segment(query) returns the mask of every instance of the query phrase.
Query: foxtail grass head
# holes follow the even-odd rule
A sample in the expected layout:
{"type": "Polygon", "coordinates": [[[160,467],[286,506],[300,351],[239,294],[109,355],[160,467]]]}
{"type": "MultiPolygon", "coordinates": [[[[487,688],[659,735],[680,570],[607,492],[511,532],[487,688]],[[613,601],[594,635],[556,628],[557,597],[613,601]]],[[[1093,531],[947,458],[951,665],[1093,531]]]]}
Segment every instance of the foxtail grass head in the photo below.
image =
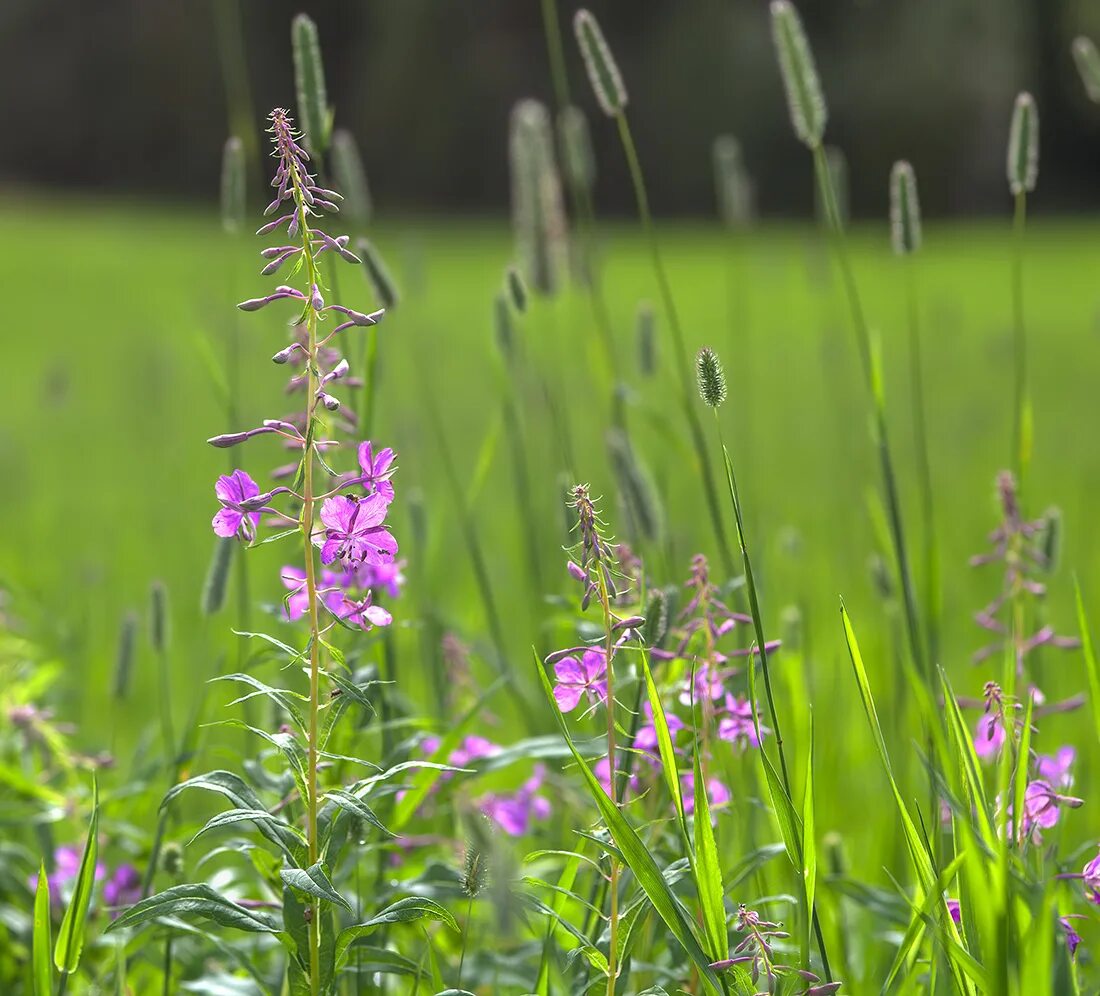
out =
{"type": "Polygon", "coordinates": [[[727,388],[725,376],[720,360],[714,350],[709,347],[703,347],[697,355],[696,368],[699,391],[704,403],[710,407],[716,409],[722,405],[727,397],[727,388]]]}
{"type": "Polygon", "coordinates": [[[772,0],[771,9],[773,38],[777,53],[793,128],[798,139],[811,149],[818,147],[823,138],[827,117],[827,109],[812,52],[808,43],[799,14],[789,0],[772,0]]]}
{"type": "Polygon", "coordinates": [[[653,305],[647,301],[641,301],[638,306],[636,316],[636,327],[638,358],[639,369],[644,376],[651,377],[656,373],[657,367],[656,321],[653,305]]]}
{"type": "Polygon", "coordinates": [[[1095,103],[1100,103],[1100,53],[1091,39],[1084,36],[1079,36],[1072,42],[1072,54],[1087,95],[1090,100],[1095,103]]]}
{"type": "Polygon", "coordinates": [[[308,149],[314,153],[323,153],[328,147],[331,125],[331,115],[328,105],[318,30],[314,21],[307,14],[297,14],[292,23],[292,44],[297,98],[298,118],[308,149]]]}
{"type": "Polygon", "coordinates": [[[239,137],[231,136],[226,142],[223,151],[220,195],[221,217],[224,230],[230,233],[237,233],[243,228],[246,206],[246,169],[243,143],[239,137]]]}
{"type": "Polygon", "coordinates": [[[537,294],[552,295],[558,290],[567,264],[566,224],[549,115],[545,106],[538,101],[527,99],[516,104],[512,112],[509,151],[512,191],[513,230],[518,264],[527,283],[537,294]]]}
{"type": "Polygon", "coordinates": [[[511,304],[519,314],[526,313],[528,300],[527,290],[522,276],[514,265],[508,265],[505,274],[505,284],[511,304]]]}
{"type": "Polygon", "coordinates": [[[727,226],[734,229],[745,227],[751,222],[753,215],[753,197],[752,182],[745,168],[740,142],[733,135],[723,134],[715,138],[712,152],[716,194],[720,217],[727,226]]]}
{"type": "Polygon", "coordinates": [[[1039,124],[1037,108],[1031,93],[1023,92],[1016,97],[1010,129],[1007,160],[1007,177],[1011,193],[1016,196],[1033,191],[1037,181],[1039,162],[1039,124]]]}
{"type": "Polygon", "coordinates": [[[563,169],[570,184],[580,190],[591,191],[596,181],[596,163],[587,119],[581,108],[571,105],[564,108],[558,118],[559,141],[562,152],[563,169]]]}
{"type": "Polygon", "coordinates": [[[337,129],[332,135],[332,167],[337,186],[344,196],[342,212],[354,225],[365,226],[370,222],[373,211],[373,204],[365,170],[354,135],[344,129],[337,129]]]}
{"type": "Polygon", "coordinates": [[[399,303],[400,295],[392,275],[374,244],[364,237],[356,241],[356,250],[363,263],[364,271],[376,300],[382,309],[388,310],[393,308],[399,303]]]}
{"type": "Polygon", "coordinates": [[[150,615],[149,632],[150,642],[154,650],[158,653],[164,653],[168,648],[170,640],[170,627],[167,589],[164,583],[160,581],[155,581],[150,588],[150,615]]]}
{"type": "Polygon", "coordinates": [[[915,173],[910,163],[906,161],[898,161],[893,166],[890,179],[890,215],[892,244],[895,253],[899,255],[907,255],[915,252],[920,248],[922,239],[921,218],[915,173]]]}
{"type": "Polygon", "coordinates": [[[576,12],[574,19],[574,29],[592,88],[603,112],[611,118],[623,112],[628,102],[626,90],[618,67],[597,21],[590,11],[582,8],[576,12]]]}

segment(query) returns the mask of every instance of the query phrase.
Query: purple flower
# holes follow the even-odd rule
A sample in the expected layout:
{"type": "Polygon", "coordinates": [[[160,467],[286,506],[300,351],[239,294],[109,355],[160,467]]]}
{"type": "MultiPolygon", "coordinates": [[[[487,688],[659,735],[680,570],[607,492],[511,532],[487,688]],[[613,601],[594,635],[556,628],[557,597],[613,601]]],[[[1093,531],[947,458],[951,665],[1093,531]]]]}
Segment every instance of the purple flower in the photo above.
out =
{"type": "Polygon", "coordinates": [[[603,649],[595,648],[584,651],[580,660],[569,655],[555,664],[555,673],[557,680],[554,690],[554,696],[560,710],[565,713],[571,712],[577,705],[584,694],[592,704],[604,701],[607,696],[606,665],[606,654],[603,649]]]}
{"type": "Polygon", "coordinates": [[[372,495],[362,499],[345,496],[330,497],[323,503],[320,515],[321,522],[326,528],[326,538],[321,551],[322,563],[329,564],[337,560],[351,567],[363,562],[374,565],[384,565],[392,562],[397,551],[397,543],[383,524],[389,505],[381,495],[372,495]]]}
{"type": "Polygon", "coordinates": [[[213,517],[212,523],[215,534],[222,537],[230,537],[240,534],[249,540],[253,538],[261,516],[260,511],[242,507],[249,499],[253,499],[260,495],[260,488],[245,471],[236,468],[231,474],[220,476],[215,486],[215,495],[223,506],[213,517]]]}
{"type": "Polygon", "coordinates": [[[1085,865],[1082,872],[1082,877],[1088,901],[1100,907],[1100,851],[1098,854],[1085,865]]]}
{"type": "Polygon", "coordinates": [[[349,623],[357,625],[367,631],[375,626],[389,626],[392,622],[392,615],[385,608],[372,604],[372,593],[368,590],[363,597],[357,600],[344,596],[336,613],[340,618],[349,623]]]}
{"type": "MultiPolygon", "coordinates": [[[[308,613],[308,595],[305,571],[301,568],[289,565],[282,568],[281,579],[284,585],[292,593],[285,599],[284,610],[284,617],[291,621],[296,621],[308,613]]],[[[322,570],[319,580],[318,596],[319,602],[335,615],[340,615],[346,599],[338,575],[326,570],[322,570]]]]}
{"type": "Polygon", "coordinates": [[[366,441],[361,443],[358,449],[358,459],[362,473],[353,483],[362,484],[369,494],[377,494],[384,498],[387,503],[392,502],[394,495],[394,489],[390,479],[395,468],[391,468],[396,455],[391,448],[383,448],[374,455],[371,441],[366,441]]]}
{"type": "Polygon", "coordinates": [[[985,714],[979,718],[976,731],[974,744],[977,755],[984,760],[991,760],[998,755],[1006,737],[1002,716],[999,712],[985,714]]]}
{"type": "MultiPolygon", "coordinates": [[[[706,780],[706,786],[710,807],[712,811],[729,802],[732,797],[728,788],[719,780],[713,778],[706,780]]],[[[681,775],[681,790],[685,812],[690,815],[694,812],[695,804],[695,781],[693,772],[688,771],[681,775]]]]}
{"type": "Polygon", "coordinates": [[[1070,915],[1059,917],[1059,923],[1063,930],[1069,955],[1071,959],[1075,958],[1076,951],[1081,942],[1082,938],[1077,934],[1072,925],[1071,919],[1084,919],[1083,915],[1075,914],[1070,915]]]}
{"type": "MultiPolygon", "coordinates": [[[[659,748],[656,729],[654,724],[652,707],[647,700],[642,707],[646,722],[637,732],[633,745],[636,749],[659,757],[659,748]]],[[[677,714],[669,712],[665,716],[671,739],[674,744],[677,735],[684,727],[684,723],[677,714]]]]}
{"type": "Polygon", "coordinates": [[[961,907],[958,899],[951,898],[947,898],[946,901],[947,908],[952,919],[956,925],[961,925],[961,907]]]}
{"type": "Polygon", "coordinates": [[[395,560],[387,564],[360,564],[355,570],[348,573],[343,585],[346,588],[358,587],[368,589],[380,589],[390,598],[398,598],[406,579],[404,574],[405,560],[395,560]]]}
{"type": "MultiPolygon", "coordinates": [[[[72,846],[62,846],[54,849],[54,871],[47,876],[47,884],[51,905],[58,906],[62,904],[67,887],[74,881],[79,873],[83,852],[72,846]]],[[[105,869],[102,863],[96,863],[94,877],[96,882],[102,880],[105,874],[105,869]]],[[[29,877],[28,884],[33,892],[37,887],[38,877],[36,874],[29,877]]]]}
{"type": "Polygon", "coordinates": [[[679,700],[682,705],[690,706],[693,700],[700,703],[707,697],[712,700],[719,700],[725,693],[722,673],[709,663],[705,663],[694,672],[694,688],[690,677],[684,684],[679,696],[679,700]]]}
{"type": "Polygon", "coordinates": [[[473,761],[483,758],[490,757],[500,753],[501,747],[484,737],[477,735],[470,735],[464,738],[460,746],[452,752],[449,758],[449,763],[456,767],[466,767],[473,761]]]}
{"type": "Polygon", "coordinates": [[[1060,788],[1070,788],[1074,784],[1071,769],[1076,757],[1076,750],[1069,745],[1060,747],[1055,755],[1039,755],[1037,761],[1037,772],[1041,778],[1060,788]]]}
{"type": "Polygon", "coordinates": [[[515,795],[494,794],[484,797],[479,804],[482,811],[507,834],[511,836],[521,836],[527,832],[532,820],[543,820],[548,818],[551,812],[551,806],[549,800],[539,793],[544,775],[543,765],[537,765],[534,773],[515,795]]]}
{"type": "MultiPolygon", "coordinates": [[[[745,746],[760,747],[753,718],[752,704],[746,697],[740,696],[735,697],[727,693],[725,697],[725,713],[719,720],[719,737],[724,740],[745,746]]],[[[766,736],[769,731],[765,726],[760,725],[760,736],[766,736]]]]}
{"type": "MultiPolygon", "coordinates": [[[[610,761],[606,756],[599,759],[594,766],[594,773],[607,795],[611,796],[610,761]]],[[[638,774],[632,771],[627,782],[627,790],[636,794],[640,786],[640,780],[638,774]]],[[[621,786],[625,770],[621,761],[616,764],[616,778],[621,786]]]]}
{"type": "Polygon", "coordinates": [[[1060,807],[1078,808],[1084,800],[1058,794],[1046,780],[1036,779],[1028,784],[1025,791],[1025,832],[1030,829],[1051,829],[1058,821],[1060,807]]]}
{"type": "Polygon", "coordinates": [[[112,914],[112,919],[118,915],[118,908],[129,906],[139,901],[142,897],[142,887],[141,876],[135,867],[129,864],[123,864],[118,867],[104,885],[103,894],[106,905],[117,909],[112,914]]]}

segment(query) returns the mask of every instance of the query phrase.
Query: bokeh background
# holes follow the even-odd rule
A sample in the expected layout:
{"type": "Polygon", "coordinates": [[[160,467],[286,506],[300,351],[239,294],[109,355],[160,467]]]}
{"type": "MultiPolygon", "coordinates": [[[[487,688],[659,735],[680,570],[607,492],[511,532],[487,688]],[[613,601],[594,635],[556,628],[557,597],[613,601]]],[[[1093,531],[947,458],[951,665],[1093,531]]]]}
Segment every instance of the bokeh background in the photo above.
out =
{"type": "MultiPolygon", "coordinates": [[[[64,0],[6,0],[0,13],[0,74],[7,95],[0,179],[6,183],[202,201],[217,184],[217,150],[231,122],[238,132],[253,110],[291,104],[289,19],[304,9],[320,24],[329,83],[340,122],[356,134],[385,209],[500,212],[505,199],[507,111],[519,96],[551,98],[550,80],[539,5],[511,0],[327,0],[192,0],[186,4],[121,0],[83,5],[64,0]]],[[[1065,213],[1100,203],[1094,178],[1100,165],[1100,112],[1087,103],[1066,52],[1075,34],[1100,35],[1100,6],[1087,0],[831,0],[802,5],[831,105],[830,139],[845,149],[851,166],[853,209],[864,216],[882,213],[889,165],[898,157],[910,157],[920,174],[925,210],[934,216],[987,213],[1003,207],[1003,138],[1012,99],[1019,89],[1031,89],[1042,111],[1044,184],[1034,208],[1065,213]]],[[[763,213],[779,216],[805,215],[813,205],[805,160],[793,155],[763,0],[596,0],[590,5],[611,36],[637,110],[635,125],[656,201],[665,212],[704,217],[713,207],[708,151],[714,133],[731,130],[743,140],[763,213]]],[[[610,129],[595,137],[602,168],[598,200],[605,211],[628,213],[631,196],[610,129]]],[[[574,88],[586,110],[595,105],[574,74],[574,88]]],[[[566,50],[574,71],[579,63],[571,43],[566,50]]]]}

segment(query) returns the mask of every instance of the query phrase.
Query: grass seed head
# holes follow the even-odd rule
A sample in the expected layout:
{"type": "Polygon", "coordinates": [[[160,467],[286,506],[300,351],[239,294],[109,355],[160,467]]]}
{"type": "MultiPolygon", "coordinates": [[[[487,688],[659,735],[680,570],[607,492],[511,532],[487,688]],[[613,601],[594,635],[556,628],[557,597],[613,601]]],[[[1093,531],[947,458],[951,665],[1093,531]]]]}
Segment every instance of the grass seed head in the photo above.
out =
{"type": "Polygon", "coordinates": [[[751,222],[754,212],[752,182],[745,168],[740,142],[733,135],[723,134],[716,137],[713,144],[713,165],[717,200],[720,218],[731,229],[743,228],[751,222]]]}
{"type": "Polygon", "coordinates": [[[570,184],[580,190],[591,191],[595,183],[596,175],[596,162],[591,142],[590,132],[586,116],[580,108],[570,105],[561,112],[558,119],[558,133],[562,157],[563,169],[570,184]]]}
{"type": "Polygon", "coordinates": [[[342,213],[352,224],[363,227],[370,223],[373,212],[373,204],[365,169],[354,137],[347,129],[337,129],[332,135],[332,168],[337,187],[342,192],[344,199],[340,209],[342,213]]]}
{"type": "Polygon", "coordinates": [[[656,373],[657,365],[657,351],[655,321],[655,314],[652,304],[647,301],[641,301],[638,306],[636,318],[636,329],[639,369],[644,376],[651,377],[656,373]]]}
{"type": "Polygon", "coordinates": [[[922,238],[921,219],[915,174],[911,165],[906,161],[898,161],[893,166],[890,179],[890,215],[892,243],[895,254],[906,255],[917,251],[920,247],[922,238]]]}
{"type": "Polygon", "coordinates": [[[669,614],[668,609],[668,597],[664,589],[656,588],[649,592],[644,612],[645,622],[642,628],[642,639],[648,648],[659,647],[667,634],[669,614]]]}
{"type": "Polygon", "coordinates": [[[385,310],[393,309],[399,302],[400,294],[389,270],[374,244],[364,237],[356,240],[356,252],[363,262],[365,274],[378,304],[385,310]]]}
{"type": "Polygon", "coordinates": [[[502,291],[495,295],[493,305],[494,332],[496,345],[505,361],[510,364],[515,357],[516,337],[511,309],[506,294],[502,291]]]}
{"type": "Polygon", "coordinates": [[[697,356],[696,366],[699,391],[703,401],[710,407],[716,409],[722,405],[727,397],[727,389],[725,377],[720,360],[714,350],[709,347],[702,347],[697,356]]]}
{"type": "Polygon", "coordinates": [[[603,111],[608,117],[615,117],[625,109],[628,101],[626,90],[618,67],[596,19],[589,10],[582,8],[576,12],[574,19],[574,29],[592,88],[603,111]]]}
{"type": "Polygon", "coordinates": [[[132,675],[135,652],[136,633],[138,621],[136,613],[128,612],[124,617],[120,628],[116,655],[114,675],[114,698],[122,701],[128,697],[132,675]]]}
{"type": "Polygon", "coordinates": [[[217,613],[224,606],[227,589],[227,581],[233,556],[235,541],[233,537],[222,537],[217,539],[202,591],[201,602],[201,610],[204,615],[209,616],[217,613]]]}
{"type": "Polygon", "coordinates": [[[528,300],[526,285],[518,269],[513,265],[509,265],[506,270],[505,277],[505,282],[509,297],[515,310],[521,314],[526,312],[528,300]]]}
{"type": "Polygon", "coordinates": [[[1095,103],[1100,103],[1100,54],[1092,40],[1084,36],[1079,36],[1072,42],[1072,53],[1079,74],[1082,80],[1088,98],[1095,103]]]}
{"type": "Polygon", "coordinates": [[[319,36],[316,24],[308,15],[300,13],[292,21],[292,43],[297,99],[298,118],[307,146],[312,153],[321,154],[327,149],[330,131],[330,112],[328,106],[319,36]]]}
{"type": "Polygon", "coordinates": [[[246,210],[246,169],[244,148],[241,139],[236,136],[230,136],[226,141],[223,150],[220,193],[221,218],[224,230],[230,233],[237,233],[243,228],[246,210]]]}
{"type": "Polygon", "coordinates": [[[791,120],[796,136],[810,149],[816,148],[822,141],[827,120],[827,108],[812,53],[798,12],[788,0],[772,0],[771,7],[773,38],[777,53],[791,120]]]}
{"type": "Polygon", "coordinates": [[[1030,93],[1022,92],[1016,98],[1011,122],[1007,158],[1007,177],[1011,193],[1015,196],[1033,191],[1037,181],[1039,162],[1039,124],[1037,108],[1030,93]]]}
{"type": "Polygon", "coordinates": [[[163,582],[155,581],[152,585],[150,591],[150,642],[154,650],[158,653],[164,653],[168,648],[170,637],[167,588],[163,582]]]}

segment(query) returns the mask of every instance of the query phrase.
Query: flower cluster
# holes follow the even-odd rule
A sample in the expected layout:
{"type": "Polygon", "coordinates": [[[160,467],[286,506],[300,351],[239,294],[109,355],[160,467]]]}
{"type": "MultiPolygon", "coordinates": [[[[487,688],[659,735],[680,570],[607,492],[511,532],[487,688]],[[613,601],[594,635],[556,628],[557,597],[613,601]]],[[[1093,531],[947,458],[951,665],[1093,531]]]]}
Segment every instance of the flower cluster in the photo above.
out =
{"type": "MultiPolygon", "coordinates": [[[[113,911],[136,902],[141,898],[141,880],[139,872],[134,866],[127,863],[120,864],[109,876],[102,862],[97,862],[94,871],[94,881],[103,883],[102,893],[104,904],[113,911]]],[[[51,907],[55,912],[61,909],[79,874],[83,854],[78,848],[66,845],[55,848],[53,855],[53,871],[46,876],[51,907]]],[[[37,888],[37,875],[32,875],[28,884],[32,892],[37,888]]],[[[118,913],[112,912],[112,918],[118,913]]]]}

